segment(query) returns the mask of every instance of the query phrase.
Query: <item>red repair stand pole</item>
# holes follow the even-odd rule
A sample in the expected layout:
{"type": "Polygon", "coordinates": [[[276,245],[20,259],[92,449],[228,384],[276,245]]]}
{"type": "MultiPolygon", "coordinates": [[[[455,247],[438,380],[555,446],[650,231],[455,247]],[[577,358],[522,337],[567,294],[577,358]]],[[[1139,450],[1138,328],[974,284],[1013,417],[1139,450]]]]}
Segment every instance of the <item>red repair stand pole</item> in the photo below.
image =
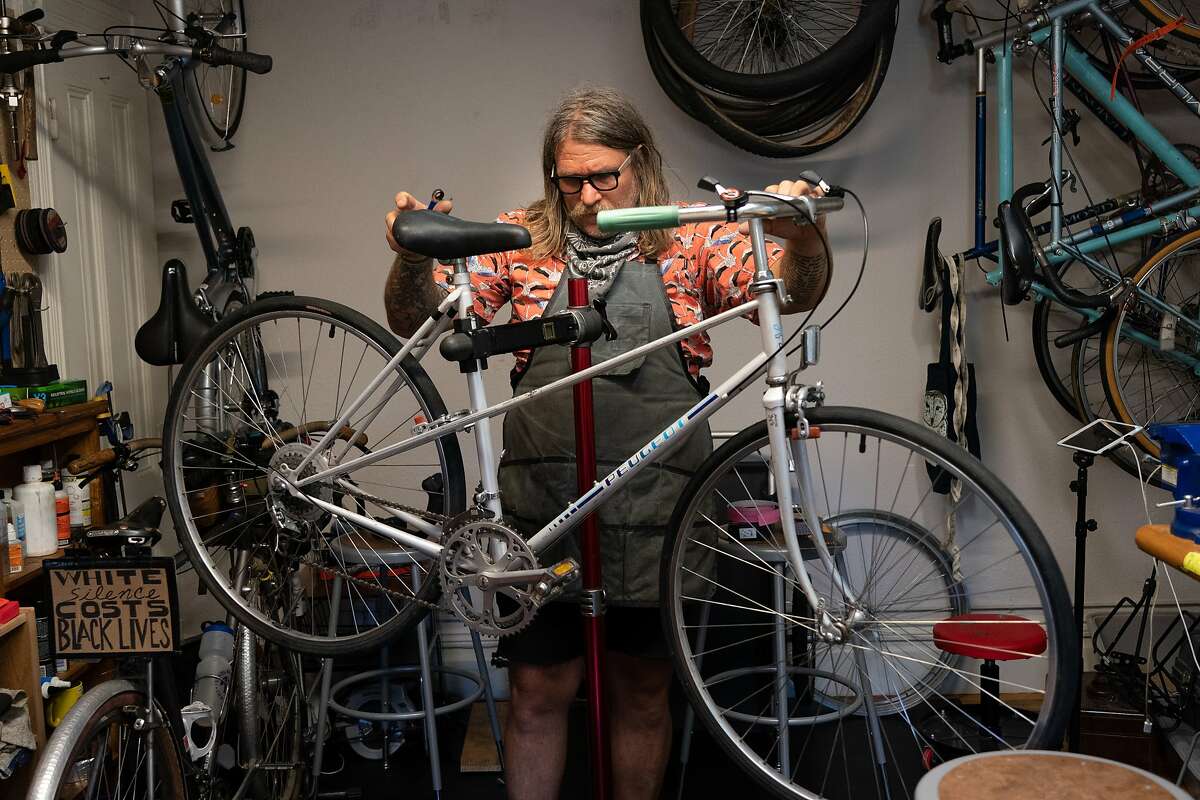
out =
{"type": "MultiPolygon", "coordinates": [[[[607,720],[607,704],[605,700],[605,635],[602,567],[597,517],[590,513],[583,523],[581,541],[584,599],[582,607],[586,650],[585,657],[588,711],[589,751],[593,788],[592,800],[608,800],[612,797],[611,758],[607,720]]],[[[593,397],[591,380],[584,380],[573,387],[578,490],[580,496],[592,488],[596,480],[596,459],[593,397]]],[[[583,278],[569,278],[568,283],[568,304],[572,307],[588,307],[590,303],[587,280],[583,278]]],[[[591,366],[591,346],[586,344],[571,347],[572,372],[579,372],[591,366]]]]}

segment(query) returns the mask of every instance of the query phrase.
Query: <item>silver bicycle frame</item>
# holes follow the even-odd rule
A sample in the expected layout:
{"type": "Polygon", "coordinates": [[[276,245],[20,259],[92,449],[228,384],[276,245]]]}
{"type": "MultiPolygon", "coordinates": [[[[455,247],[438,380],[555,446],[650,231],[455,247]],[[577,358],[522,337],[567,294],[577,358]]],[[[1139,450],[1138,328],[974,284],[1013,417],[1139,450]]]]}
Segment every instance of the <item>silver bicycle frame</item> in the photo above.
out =
{"type": "MultiPolygon", "coordinates": [[[[496,459],[491,436],[490,419],[551,392],[559,391],[710,328],[758,311],[762,351],[597,483],[527,541],[534,553],[541,553],[574,528],[639,471],[672,450],[690,428],[708,419],[765,369],[768,386],[762,397],[768,428],[777,501],[780,509],[801,508],[819,557],[852,608],[858,603],[828,551],[814,505],[807,500],[813,493],[807,446],[802,441],[789,444],[785,398],[788,376],[780,303],[783,283],[769,271],[761,209],[776,205],[751,203],[746,206],[756,272],[751,291],[756,297],[744,304],[636,348],[624,354],[492,406],[488,404],[481,373],[467,373],[470,412],[430,421],[427,429],[404,440],[315,472],[300,480],[285,479],[289,493],[347,521],[417,551],[436,557],[442,552],[442,545],[302,492],[305,485],[330,480],[472,427],[483,487],[475,502],[500,515],[496,459]]],[[[316,455],[330,448],[350,419],[386,381],[395,380],[395,371],[406,357],[425,354],[433,340],[449,327],[448,309],[454,308],[460,316],[470,312],[474,299],[466,262],[455,260],[451,291],[430,316],[336,420],[291,474],[301,474],[316,455]]],[[[780,514],[789,564],[811,607],[818,612],[819,630],[829,632],[833,623],[805,568],[793,513],[780,514]]],[[[428,535],[440,535],[440,527],[401,509],[390,509],[397,517],[428,535]]],[[[697,209],[683,208],[680,215],[698,219],[697,209]]]]}

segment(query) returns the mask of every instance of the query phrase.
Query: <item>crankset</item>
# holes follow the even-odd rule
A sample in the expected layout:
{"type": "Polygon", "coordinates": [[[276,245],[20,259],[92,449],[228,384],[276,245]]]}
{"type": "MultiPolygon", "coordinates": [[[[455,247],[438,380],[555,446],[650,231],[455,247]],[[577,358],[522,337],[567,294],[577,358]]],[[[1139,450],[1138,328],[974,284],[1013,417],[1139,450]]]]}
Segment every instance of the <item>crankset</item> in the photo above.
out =
{"type": "Polygon", "coordinates": [[[579,565],[574,559],[566,559],[547,568],[539,567],[536,557],[519,533],[495,519],[472,510],[447,523],[440,569],[444,595],[459,618],[470,628],[482,634],[494,636],[512,635],[527,626],[543,604],[558,594],[579,575],[579,565]]]}

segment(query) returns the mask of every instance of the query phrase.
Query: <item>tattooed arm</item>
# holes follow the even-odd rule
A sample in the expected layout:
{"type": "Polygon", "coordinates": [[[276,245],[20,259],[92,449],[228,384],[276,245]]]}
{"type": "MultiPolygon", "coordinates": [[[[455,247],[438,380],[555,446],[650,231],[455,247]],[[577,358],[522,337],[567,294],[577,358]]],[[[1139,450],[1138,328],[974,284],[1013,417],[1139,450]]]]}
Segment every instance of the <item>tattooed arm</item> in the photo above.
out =
{"type": "MultiPolygon", "coordinates": [[[[833,266],[826,248],[828,240],[824,217],[819,217],[814,224],[795,225],[790,219],[771,220],[764,223],[765,233],[786,239],[784,251],[781,257],[772,261],[772,272],[783,280],[791,302],[781,306],[781,313],[790,314],[812,309],[823,299],[829,285],[833,266]]],[[[767,187],[767,191],[794,196],[822,196],[824,192],[802,180],[792,181],[785,180],[767,187]]]]}
{"type": "Polygon", "coordinates": [[[389,327],[398,335],[404,338],[410,337],[425,319],[430,315],[445,296],[445,292],[435,285],[433,278],[434,262],[429,258],[418,259],[414,254],[410,257],[398,254],[394,260],[385,285],[384,301],[389,327]]]}
{"type": "MultiPolygon", "coordinates": [[[[406,250],[397,243],[392,233],[392,226],[397,214],[426,208],[425,204],[407,192],[399,192],[395,198],[395,208],[385,216],[386,238],[389,246],[396,254],[385,285],[384,300],[389,327],[399,336],[409,338],[445,297],[444,291],[435,285],[433,277],[434,260],[406,250]]],[[[436,204],[435,210],[448,214],[453,209],[452,200],[446,199],[436,204]]]]}
{"type": "Polygon", "coordinates": [[[789,240],[781,257],[772,263],[772,271],[782,279],[791,301],[781,307],[781,313],[790,314],[812,309],[822,300],[829,285],[832,267],[828,260],[823,246],[814,233],[811,243],[807,240],[800,242],[789,240]]]}

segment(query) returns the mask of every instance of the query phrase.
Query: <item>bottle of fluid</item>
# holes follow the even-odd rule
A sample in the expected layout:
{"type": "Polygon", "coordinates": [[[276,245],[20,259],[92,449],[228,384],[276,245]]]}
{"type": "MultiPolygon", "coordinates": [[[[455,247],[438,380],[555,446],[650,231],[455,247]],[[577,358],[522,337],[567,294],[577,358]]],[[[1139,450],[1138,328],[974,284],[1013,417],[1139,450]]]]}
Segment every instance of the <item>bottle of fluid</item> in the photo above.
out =
{"type": "Polygon", "coordinates": [[[24,504],[14,498],[13,489],[3,489],[3,505],[6,511],[7,548],[9,573],[22,572],[26,553],[26,513],[24,504]]]}
{"type": "Polygon", "coordinates": [[[71,537],[70,514],[69,498],[67,492],[57,482],[54,494],[56,518],[56,539],[58,548],[64,548],[70,545],[71,537]]]}
{"type": "Polygon", "coordinates": [[[31,557],[43,556],[53,554],[58,548],[54,489],[51,483],[42,480],[42,467],[38,464],[24,466],[25,482],[14,488],[14,498],[25,504],[26,514],[26,554],[31,557]]]}
{"type": "Polygon", "coordinates": [[[220,714],[230,681],[235,643],[234,634],[230,627],[220,622],[209,622],[203,628],[199,651],[199,662],[196,669],[192,700],[203,702],[216,714],[220,714]]]}
{"type": "Polygon", "coordinates": [[[90,525],[90,491],[87,486],[81,486],[80,477],[64,471],[63,478],[64,488],[68,496],[69,512],[69,522],[72,538],[78,538],[90,525]]]}

